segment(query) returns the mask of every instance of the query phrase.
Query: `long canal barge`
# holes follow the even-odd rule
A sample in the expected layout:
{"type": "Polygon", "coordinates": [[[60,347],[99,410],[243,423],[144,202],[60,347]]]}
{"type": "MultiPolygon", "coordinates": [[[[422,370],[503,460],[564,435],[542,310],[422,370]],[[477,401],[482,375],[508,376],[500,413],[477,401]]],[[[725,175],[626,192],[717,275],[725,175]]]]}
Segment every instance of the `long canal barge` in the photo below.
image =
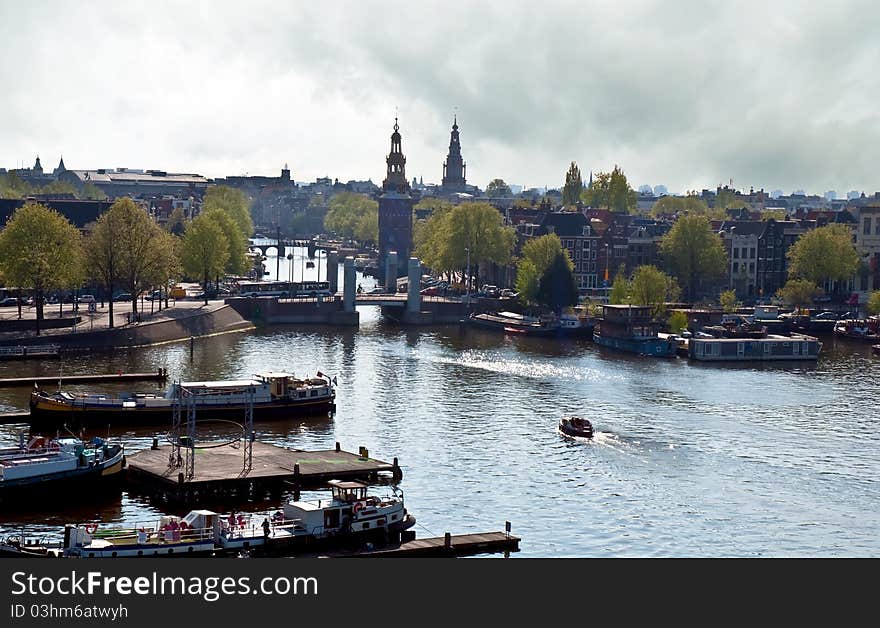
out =
{"type": "Polygon", "coordinates": [[[280,372],[258,373],[249,379],[217,381],[173,382],[164,396],[144,393],[116,396],[93,393],[48,392],[37,388],[30,394],[30,425],[55,427],[64,425],[105,427],[108,423],[136,425],[167,425],[171,423],[176,408],[185,412],[190,405],[197,413],[198,419],[242,419],[247,409],[252,407],[254,420],[326,413],[335,409],[335,381],[319,372],[319,377],[296,378],[293,374],[280,372]]]}

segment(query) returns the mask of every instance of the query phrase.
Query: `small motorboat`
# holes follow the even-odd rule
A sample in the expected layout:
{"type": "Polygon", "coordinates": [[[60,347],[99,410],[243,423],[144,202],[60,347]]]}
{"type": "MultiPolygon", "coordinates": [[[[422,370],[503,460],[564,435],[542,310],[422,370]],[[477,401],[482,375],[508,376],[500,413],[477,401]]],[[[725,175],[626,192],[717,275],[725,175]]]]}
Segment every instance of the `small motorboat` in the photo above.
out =
{"type": "Polygon", "coordinates": [[[576,416],[569,416],[561,419],[559,423],[559,430],[563,433],[570,436],[588,438],[593,438],[593,427],[590,421],[576,416]]]}

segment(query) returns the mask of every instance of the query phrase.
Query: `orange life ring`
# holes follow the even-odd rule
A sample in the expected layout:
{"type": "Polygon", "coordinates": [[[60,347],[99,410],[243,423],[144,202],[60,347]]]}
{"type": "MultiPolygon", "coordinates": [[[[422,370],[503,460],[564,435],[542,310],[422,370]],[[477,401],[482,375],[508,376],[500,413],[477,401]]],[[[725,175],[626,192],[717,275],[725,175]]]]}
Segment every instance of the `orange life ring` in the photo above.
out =
{"type": "Polygon", "coordinates": [[[179,529],[181,530],[185,530],[189,527],[186,521],[181,521],[179,524],[179,529]]]}
{"type": "Polygon", "coordinates": [[[94,534],[97,531],[98,527],[98,523],[90,523],[92,524],[87,524],[85,527],[85,531],[90,534],[94,534]]]}
{"type": "Polygon", "coordinates": [[[359,501],[354,505],[353,509],[353,513],[356,514],[365,508],[365,507],[364,503],[359,501]]]}

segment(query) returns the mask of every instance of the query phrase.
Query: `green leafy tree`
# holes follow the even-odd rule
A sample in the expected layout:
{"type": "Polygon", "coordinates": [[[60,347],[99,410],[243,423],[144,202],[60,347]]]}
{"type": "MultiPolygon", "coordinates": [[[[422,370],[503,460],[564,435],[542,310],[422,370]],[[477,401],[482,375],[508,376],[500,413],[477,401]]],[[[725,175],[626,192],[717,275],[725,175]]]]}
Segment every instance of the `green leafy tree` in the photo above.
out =
{"type": "Polygon", "coordinates": [[[583,189],[583,182],[580,171],[576,163],[572,161],[566,174],[564,187],[562,193],[562,205],[567,206],[575,205],[580,201],[581,193],[583,189]]]}
{"type": "Polygon", "coordinates": [[[77,198],[84,200],[98,200],[100,201],[107,200],[107,195],[102,190],[92,183],[86,183],[77,194],[77,198]]]}
{"type": "Polygon", "coordinates": [[[786,303],[798,309],[808,307],[820,293],[820,289],[811,281],[804,279],[789,279],[782,288],[777,291],[777,295],[786,303]]]}
{"type": "Polygon", "coordinates": [[[727,290],[721,292],[719,296],[719,302],[724,312],[731,313],[736,311],[742,304],[737,298],[735,290],[727,290]]]}
{"type": "Polygon", "coordinates": [[[598,172],[594,176],[592,185],[582,192],[582,199],[584,203],[592,207],[605,208],[617,213],[630,213],[635,210],[638,198],[637,192],[630,187],[625,174],[616,164],[611,173],[603,172],[598,172]]]}
{"type": "Polygon", "coordinates": [[[730,208],[739,209],[746,207],[748,207],[749,204],[746,199],[739,195],[736,190],[726,187],[716,192],[714,207],[717,210],[723,211],[730,208]]]}
{"type": "Polygon", "coordinates": [[[651,215],[655,217],[686,213],[690,214],[707,216],[711,219],[723,219],[726,215],[723,210],[710,209],[702,199],[696,196],[689,195],[680,197],[674,196],[665,196],[656,201],[651,210],[651,215]]]}
{"type": "Polygon", "coordinates": [[[513,196],[512,192],[510,188],[503,179],[496,178],[488,183],[485,192],[485,196],[491,198],[508,198],[513,196]]]}
{"type": "Polygon", "coordinates": [[[33,188],[25,182],[13,171],[5,174],[0,174],[0,198],[15,199],[20,199],[33,193],[33,188]]]}
{"type": "Polygon", "coordinates": [[[670,316],[668,322],[670,333],[678,334],[687,329],[688,321],[686,314],[679,310],[674,310],[670,316]]]}
{"type": "Polygon", "coordinates": [[[665,310],[665,304],[668,300],[673,301],[678,298],[679,289],[674,279],[650,264],[637,267],[629,283],[629,297],[628,302],[633,304],[651,306],[652,315],[656,317],[665,310]]]}
{"type": "Polygon", "coordinates": [[[630,302],[630,294],[631,290],[630,281],[628,280],[623,272],[618,272],[614,280],[609,296],[609,304],[626,304],[630,302]]]}
{"type": "Polygon", "coordinates": [[[516,236],[512,228],[504,226],[501,215],[492,205],[484,202],[471,202],[462,204],[440,213],[435,213],[426,223],[417,241],[417,254],[427,266],[438,272],[466,271],[468,256],[470,260],[472,273],[479,281],[479,267],[481,263],[507,264],[510,259],[516,236]]]}
{"type": "Polygon", "coordinates": [[[186,218],[185,213],[182,207],[175,207],[171,213],[165,225],[165,229],[170,233],[176,236],[181,236],[184,234],[186,227],[186,218]]]}
{"type": "Polygon", "coordinates": [[[84,279],[81,235],[79,231],[61,214],[39,203],[27,203],[15,211],[0,234],[0,273],[8,284],[33,290],[36,304],[36,333],[40,334],[40,322],[44,319],[43,297],[48,290],[76,286],[84,279]]]}
{"type": "Polygon", "coordinates": [[[523,246],[520,260],[517,263],[517,279],[516,286],[521,300],[534,303],[538,302],[538,292],[540,280],[553,263],[558,255],[563,255],[569,264],[569,269],[573,270],[574,266],[568,256],[568,252],[562,247],[561,239],[555,234],[548,234],[528,240],[523,246]]]}
{"type": "Polygon", "coordinates": [[[709,220],[705,216],[687,215],[679,218],[668,233],[664,236],[660,246],[660,252],[670,264],[673,274],[686,291],[688,299],[692,301],[701,282],[722,276],[727,268],[727,255],[720,237],[712,231],[709,220]]]}
{"type": "Polygon", "coordinates": [[[52,181],[41,188],[39,193],[43,195],[59,196],[63,196],[67,195],[76,196],[77,192],[76,188],[70,183],[58,181],[52,181]]]}
{"type": "Polygon", "coordinates": [[[761,211],[760,216],[761,221],[767,221],[772,219],[778,221],[785,221],[788,217],[785,210],[781,209],[768,209],[761,211]]]}
{"type": "Polygon", "coordinates": [[[202,211],[218,208],[226,210],[238,226],[245,238],[249,238],[254,232],[253,222],[250,210],[250,202],[247,196],[240,190],[227,186],[222,185],[209,188],[205,194],[202,205],[202,211]]]}
{"type": "Polygon", "coordinates": [[[449,210],[454,206],[451,202],[447,200],[435,197],[423,197],[414,207],[414,211],[428,211],[432,215],[437,212],[444,212],[449,210]]]}
{"type": "Polygon", "coordinates": [[[549,266],[541,276],[538,282],[537,301],[555,312],[559,312],[563,308],[578,304],[578,288],[572,271],[571,262],[566,253],[560,252],[555,257],[549,266]]]}
{"type": "Polygon", "coordinates": [[[222,273],[226,265],[229,255],[229,243],[223,231],[217,223],[204,215],[200,215],[189,224],[181,245],[181,261],[183,270],[191,276],[202,278],[205,295],[205,304],[208,304],[207,292],[210,279],[222,273]]]}
{"type": "Polygon", "coordinates": [[[873,291],[869,296],[866,306],[867,311],[869,315],[875,315],[880,314],[880,291],[873,291]]]}
{"type": "Polygon", "coordinates": [[[228,247],[228,255],[224,270],[230,275],[243,275],[249,269],[249,262],[247,256],[248,240],[242,233],[238,225],[226,210],[215,207],[202,212],[202,215],[214,222],[222,231],[226,239],[228,247]]]}
{"type": "Polygon", "coordinates": [[[106,287],[111,297],[109,309],[111,325],[113,320],[113,293],[116,285],[123,287],[133,296],[131,303],[132,314],[136,316],[138,311],[138,294],[155,286],[160,267],[167,263],[167,251],[162,247],[168,243],[163,237],[164,232],[142,206],[126,196],[114,201],[109,210],[100,217],[87,241],[86,254],[90,273],[106,287]]]}
{"type": "Polygon", "coordinates": [[[858,267],[859,258],[852,241],[852,232],[848,226],[841,224],[833,224],[818,228],[801,235],[789,249],[787,254],[789,261],[789,277],[804,279],[821,286],[825,281],[846,281],[853,277],[858,267]]]}
{"type": "Polygon", "coordinates": [[[346,191],[334,195],[329,201],[327,213],[324,220],[324,225],[327,230],[344,238],[375,242],[378,238],[378,203],[365,195],[346,191]],[[375,229],[372,228],[375,221],[375,229]]]}

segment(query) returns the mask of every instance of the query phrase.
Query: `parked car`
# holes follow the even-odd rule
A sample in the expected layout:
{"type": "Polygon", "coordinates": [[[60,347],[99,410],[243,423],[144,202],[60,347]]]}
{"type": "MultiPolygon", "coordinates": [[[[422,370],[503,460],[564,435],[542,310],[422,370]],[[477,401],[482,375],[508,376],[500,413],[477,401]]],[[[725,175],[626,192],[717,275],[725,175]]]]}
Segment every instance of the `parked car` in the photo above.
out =
{"type": "Polygon", "coordinates": [[[514,290],[510,289],[503,289],[500,294],[501,298],[509,298],[513,299],[518,297],[518,293],[514,290]]]}
{"type": "Polygon", "coordinates": [[[132,301],[133,297],[130,293],[120,293],[115,296],[113,300],[117,302],[121,302],[132,301]]]}
{"type": "Polygon", "coordinates": [[[835,313],[826,311],[817,314],[812,317],[816,320],[837,320],[839,316],[835,313]]]}
{"type": "Polygon", "coordinates": [[[377,286],[366,291],[365,294],[373,295],[384,294],[385,294],[385,290],[383,287],[379,287],[377,286]]]}
{"type": "Polygon", "coordinates": [[[420,291],[420,294],[426,296],[438,296],[442,294],[442,290],[436,286],[430,286],[432,287],[425,288],[420,291]]]}
{"type": "Polygon", "coordinates": [[[16,297],[6,297],[0,301],[0,307],[17,306],[19,302],[16,297]]]}
{"type": "Polygon", "coordinates": [[[78,302],[88,304],[97,302],[94,296],[94,295],[89,294],[79,295],[78,302]]]}
{"type": "Polygon", "coordinates": [[[151,293],[144,298],[150,301],[157,300],[161,300],[165,298],[164,293],[160,290],[156,290],[151,293]]]}

